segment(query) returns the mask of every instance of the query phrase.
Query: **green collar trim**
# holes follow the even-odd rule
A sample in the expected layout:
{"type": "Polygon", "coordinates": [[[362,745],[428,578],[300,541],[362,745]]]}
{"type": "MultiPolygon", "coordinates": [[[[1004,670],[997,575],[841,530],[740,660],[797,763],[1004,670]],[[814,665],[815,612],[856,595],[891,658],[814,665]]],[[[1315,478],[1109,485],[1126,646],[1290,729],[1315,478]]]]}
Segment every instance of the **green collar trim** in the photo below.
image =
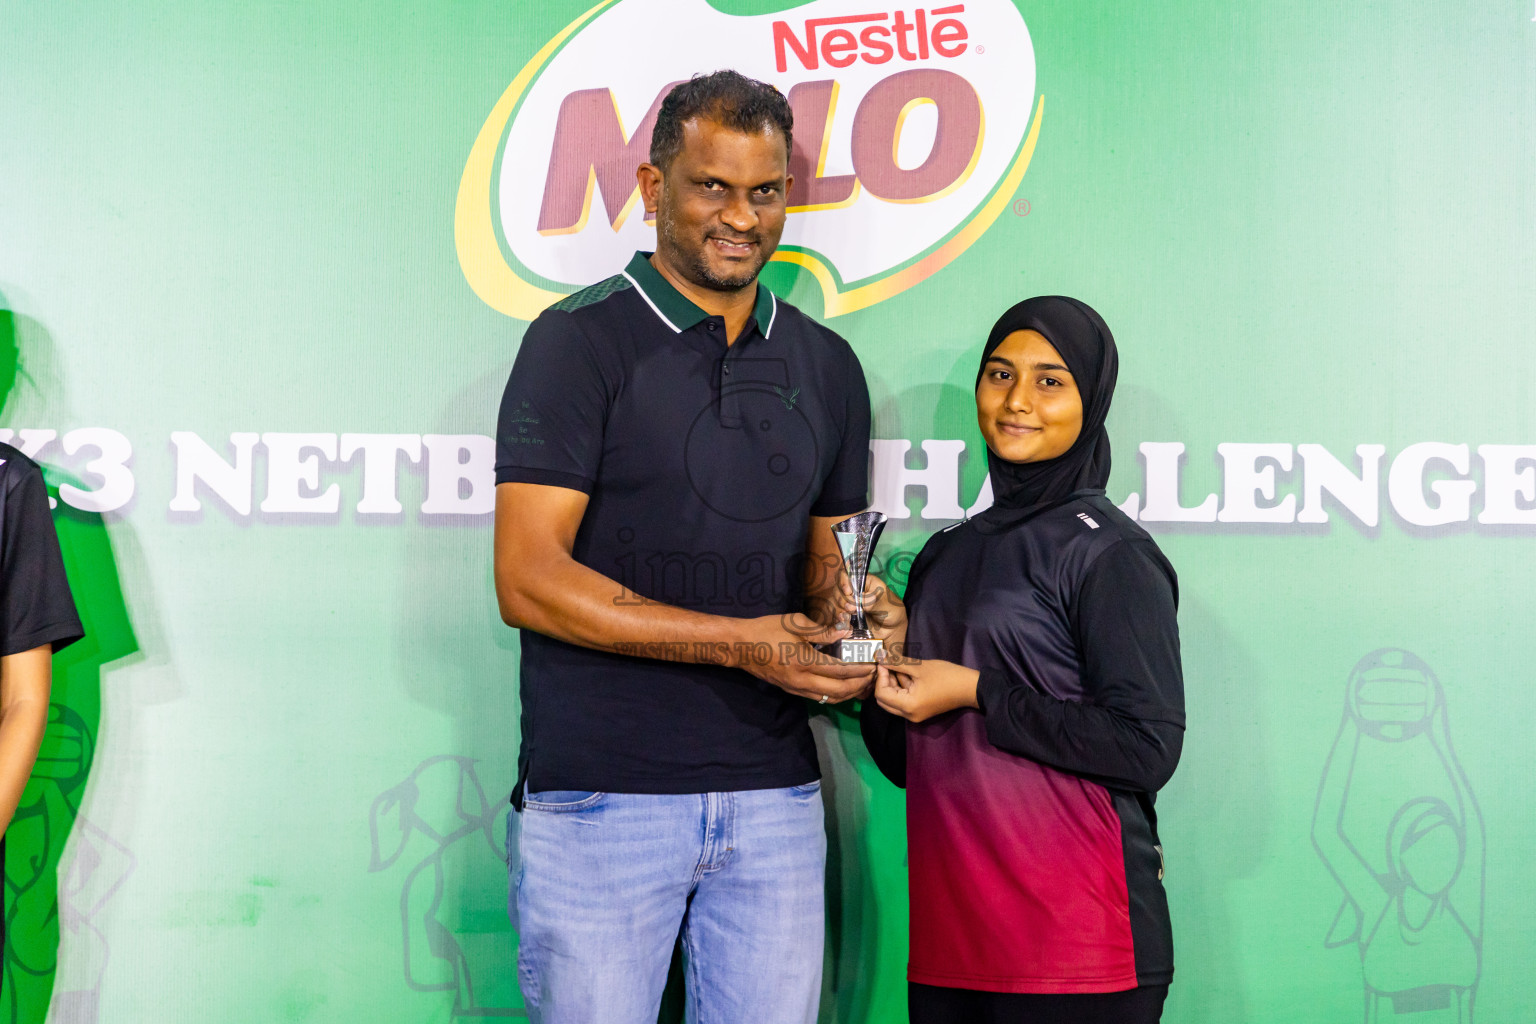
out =
{"type": "MultiPolygon", "coordinates": [[[[622,273],[635,287],[642,297],[662,321],[677,334],[689,329],[708,318],[708,314],[676,289],[651,265],[649,258],[651,254],[637,251],[622,273]]],[[[773,293],[758,282],[753,317],[764,338],[769,337],[777,313],[777,301],[773,293]]]]}

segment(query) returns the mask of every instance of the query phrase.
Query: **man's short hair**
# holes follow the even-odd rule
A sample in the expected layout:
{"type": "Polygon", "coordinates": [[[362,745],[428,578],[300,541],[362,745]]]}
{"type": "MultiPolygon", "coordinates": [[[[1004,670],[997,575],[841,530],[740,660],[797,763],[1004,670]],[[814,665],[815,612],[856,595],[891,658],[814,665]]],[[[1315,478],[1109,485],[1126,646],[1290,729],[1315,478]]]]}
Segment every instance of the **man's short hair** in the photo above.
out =
{"type": "Polygon", "coordinates": [[[768,130],[778,131],[784,137],[787,157],[791,153],[793,116],[787,100],[774,86],[747,77],[733,70],[722,70],[706,75],[698,75],[672,89],[662,102],[652,136],[649,157],[651,163],[664,171],[682,148],[683,124],[695,118],[704,117],[734,131],[752,133],[768,130]]]}

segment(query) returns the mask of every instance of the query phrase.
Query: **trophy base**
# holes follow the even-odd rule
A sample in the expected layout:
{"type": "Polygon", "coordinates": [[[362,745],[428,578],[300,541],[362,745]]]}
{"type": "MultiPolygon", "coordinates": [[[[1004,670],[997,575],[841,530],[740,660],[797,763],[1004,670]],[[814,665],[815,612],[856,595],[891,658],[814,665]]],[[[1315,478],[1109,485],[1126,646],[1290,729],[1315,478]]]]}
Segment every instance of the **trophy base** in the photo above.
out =
{"type": "Polygon", "coordinates": [[[845,638],[825,645],[817,645],[819,650],[828,656],[847,664],[872,664],[876,662],[878,653],[883,648],[883,641],[877,638],[862,639],[852,638],[845,638]]]}

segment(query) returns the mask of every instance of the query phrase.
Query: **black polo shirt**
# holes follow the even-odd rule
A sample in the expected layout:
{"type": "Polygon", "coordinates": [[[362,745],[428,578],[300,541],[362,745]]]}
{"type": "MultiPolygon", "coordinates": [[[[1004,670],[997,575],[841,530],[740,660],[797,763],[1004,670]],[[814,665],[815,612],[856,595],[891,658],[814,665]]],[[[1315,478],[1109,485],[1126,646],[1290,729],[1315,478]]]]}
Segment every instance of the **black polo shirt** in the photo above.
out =
{"type": "MultiPolygon", "coordinates": [[[[848,516],[867,507],[869,399],[861,367],[846,341],[759,286],[753,318],[733,345],[726,346],[724,318],[706,314],[668,283],[639,252],[622,273],[564,299],[538,316],[525,335],[504,394],[498,425],[497,480],[574,488],[591,496],[571,552],[578,562],[623,584],[626,594],[717,615],[747,618],[798,609],[809,516],[848,516]]],[[[673,793],[769,788],[806,784],[820,776],[804,701],[739,669],[684,663],[574,646],[525,629],[521,635],[522,743],[516,801],[525,789],[673,793]]]]}
{"type": "Polygon", "coordinates": [[[34,462],[12,446],[0,442],[0,656],[14,654],[51,644],[55,653],[82,637],[83,631],[67,581],[42,473],[34,462]]]}
{"type": "MultiPolygon", "coordinates": [[[[51,515],[45,481],[37,465],[15,448],[0,442],[0,656],[17,654],[50,644],[55,653],[82,638],[83,630],[66,578],[60,547],[51,515]]],[[[6,908],[0,904],[0,951],[4,951],[6,908]]],[[[4,837],[0,834],[0,871],[5,861],[4,837]]]]}

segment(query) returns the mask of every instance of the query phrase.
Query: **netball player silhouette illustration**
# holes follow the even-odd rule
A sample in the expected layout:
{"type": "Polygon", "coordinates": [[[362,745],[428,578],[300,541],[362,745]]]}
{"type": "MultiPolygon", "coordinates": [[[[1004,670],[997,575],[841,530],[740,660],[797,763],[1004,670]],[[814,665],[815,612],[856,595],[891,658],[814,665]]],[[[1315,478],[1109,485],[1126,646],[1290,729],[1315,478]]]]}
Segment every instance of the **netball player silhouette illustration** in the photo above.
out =
{"type": "Polygon", "coordinates": [[[1365,656],[1355,667],[1347,686],[1344,718],[1323,772],[1312,828],[1313,844],[1344,894],[1326,941],[1329,948],[1354,944],[1361,960],[1366,1024],[1412,1013],[1415,1024],[1472,1020],[1481,962],[1484,885],[1484,832],[1478,805],[1452,746],[1442,686],[1426,664],[1407,650],[1382,649],[1365,656]]]}
{"type": "MultiPolygon", "coordinates": [[[[502,833],[508,805],[487,800],[471,758],[445,755],[424,760],[409,776],[376,798],[369,817],[373,845],[370,872],[382,871],[399,863],[412,864],[403,881],[400,906],[406,983],[416,991],[454,992],[453,1017],[525,1017],[507,980],[512,966],[495,962],[492,954],[499,948],[509,960],[515,940],[503,930],[487,936],[461,931],[456,925],[465,915],[458,905],[467,877],[481,860],[487,862],[499,882],[506,871],[502,833]]],[[[498,929],[505,919],[496,914],[498,929]]]]}

